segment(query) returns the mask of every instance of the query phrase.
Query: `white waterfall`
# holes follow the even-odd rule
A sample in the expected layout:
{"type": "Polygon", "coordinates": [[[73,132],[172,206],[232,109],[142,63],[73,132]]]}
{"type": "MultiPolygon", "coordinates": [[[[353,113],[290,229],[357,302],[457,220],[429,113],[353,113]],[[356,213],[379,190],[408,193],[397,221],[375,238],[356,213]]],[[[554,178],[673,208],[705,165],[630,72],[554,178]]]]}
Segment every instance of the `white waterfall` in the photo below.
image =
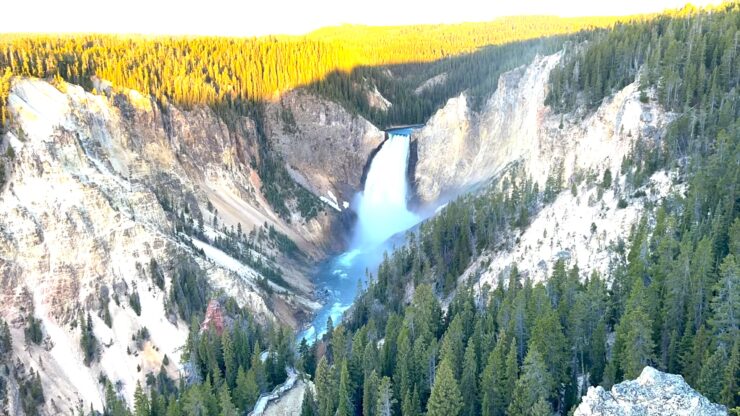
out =
{"type": "Polygon", "coordinates": [[[359,196],[357,213],[358,219],[354,245],[361,249],[375,246],[382,243],[390,237],[413,226],[419,221],[418,217],[407,209],[407,195],[408,191],[407,176],[409,153],[409,135],[390,135],[373,159],[366,180],[364,190],[359,196]]]}
{"type": "Polygon", "coordinates": [[[408,185],[407,174],[409,154],[409,129],[406,134],[389,134],[389,138],[382,146],[372,160],[365,183],[364,191],[358,194],[355,199],[355,204],[358,220],[355,226],[353,241],[350,250],[324,263],[314,280],[316,285],[322,287],[327,295],[323,307],[315,316],[312,324],[298,335],[298,340],[305,338],[310,341],[325,334],[327,320],[330,316],[335,325],[340,322],[342,315],[352,304],[356,296],[357,282],[364,281],[366,270],[375,271],[389,245],[384,243],[393,235],[411,228],[423,218],[407,210],[408,185]]]}

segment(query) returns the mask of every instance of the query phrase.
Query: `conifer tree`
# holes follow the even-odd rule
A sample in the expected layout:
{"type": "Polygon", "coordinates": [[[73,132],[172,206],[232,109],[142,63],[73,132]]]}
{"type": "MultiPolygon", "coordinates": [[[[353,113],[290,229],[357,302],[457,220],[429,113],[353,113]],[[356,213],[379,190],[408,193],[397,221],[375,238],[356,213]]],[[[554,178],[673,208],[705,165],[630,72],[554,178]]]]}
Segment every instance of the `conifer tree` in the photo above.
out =
{"type": "Polygon", "coordinates": [[[505,350],[503,347],[505,341],[499,340],[489,355],[486,364],[481,376],[481,390],[482,394],[481,401],[481,412],[483,416],[502,416],[506,407],[502,404],[506,400],[501,389],[503,384],[501,381],[506,376],[505,367],[505,350]]]}
{"type": "Polygon", "coordinates": [[[246,411],[254,406],[260,394],[259,387],[257,383],[255,373],[253,368],[245,372],[241,366],[240,366],[237,372],[236,386],[233,392],[233,396],[234,402],[239,409],[246,411]]]}
{"type": "Polygon", "coordinates": [[[352,416],[354,412],[351,397],[352,391],[351,391],[349,371],[346,360],[343,360],[341,364],[340,380],[338,394],[338,404],[336,414],[338,416],[352,416]]]}
{"type": "Polygon", "coordinates": [[[417,387],[415,385],[413,392],[407,391],[404,396],[402,404],[402,414],[405,416],[417,416],[421,415],[421,406],[420,399],[417,387]]]}
{"type": "Polygon", "coordinates": [[[508,411],[511,416],[527,415],[537,402],[541,400],[547,401],[554,396],[555,382],[549,373],[541,355],[536,349],[530,348],[525,359],[520,377],[517,381],[508,411]]]}
{"type": "Polygon", "coordinates": [[[740,335],[739,329],[740,321],[740,269],[737,264],[734,255],[730,254],[724,258],[720,267],[720,279],[715,288],[715,294],[711,302],[712,316],[710,324],[720,346],[724,348],[728,351],[732,349],[734,343],[740,335]]]}
{"type": "Polygon", "coordinates": [[[558,384],[565,382],[568,376],[568,356],[567,341],[563,333],[560,322],[556,313],[548,304],[545,312],[538,317],[535,322],[530,341],[530,348],[534,348],[542,354],[543,359],[547,366],[549,372],[558,384]]]}
{"type": "Polygon", "coordinates": [[[692,339],[691,344],[682,355],[681,358],[683,372],[682,373],[686,381],[690,385],[695,386],[698,381],[702,366],[705,360],[710,347],[708,335],[704,325],[702,325],[692,339]]]}
{"type": "Polygon", "coordinates": [[[149,416],[150,410],[149,400],[146,394],[142,388],[140,383],[137,383],[134,395],[134,416],[149,416]]]}
{"type": "Polygon", "coordinates": [[[454,377],[453,372],[452,365],[449,361],[445,360],[440,363],[438,368],[427,407],[427,416],[457,416],[461,413],[463,406],[461,394],[454,377]]]}
{"type": "Polygon", "coordinates": [[[376,372],[373,370],[367,377],[364,382],[363,387],[363,398],[362,402],[363,406],[363,415],[371,415],[375,414],[375,406],[376,406],[378,389],[380,381],[378,377],[376,372]]]}
{"type": "Polygon", "coordinates": [[[704,395],[713,402],[721,402],[722,383],[725,369],[725,351],[721,348],[717,348],[708,358],[704,363],[698,381],[697,389],[704,395]]]}
{"type": "Polygon", "coordinates": [[[512,339],[509,346],[506,358],[505,377],[500,382],[500,389],[502,393],[503,400],[501,404],[503,408],[508,406],[514,393],[519,376],[519,367],[517,357],[517,344],[516,339],[512,339]]]}
{"type": "Polygon", "coordinates": [[[265,370],[265,366],[261,358],[262,352],[259,341],[256,341],[253,348],[253,354],[252,354],[250,370],[254,373],[254,377],[258,387],[259,392],[266,391],[267,387],[267,382],[265,370]]]}
{"type": "Polygon", "coordinates": [[[441,348],[440,359],[441,361],[448,360],[452,366],[453,374],[456,379],[459,379],[462,369],[462,364],[464,352],[463,333],[463,325],[461,316],[457,315],[453,319],[444,336],[441,348]]]}
{"type": "Polygon", "coordinates": [[[732,409],[740,407],[740,340],[736,340],[728,362],[724,370],[723,385],[722,391],[720,393],[720,402],[725,405],[730,409],[732,409]]]}
{"type": "Polygon", "coordinates": [[[327,363],[326,357],[322,357],[319,362],[317,369],[315,381],[319,415],[324,416],[333,416],[336,410],[338,389],[337,388],[334,373],[327,363]]]}
{"type": "Polygon", "coordinates": [[[240,414],[238,410],[234,405],[232,401],[230,392],[226,383],[223,383],[219,390],[219,394],[220,416],[237,416],[240,414]]]}
{"type": "Polygon", "coordinates": [[[383,377],[380,382],[376,396],[377,396],[374,415],[379,416],[392,416],[394,407],[396,402],[393,396],[392,384],[390,378],[386,377],[383,377]]]}
{"type": "Polygon", "coordinates": [[[640,375],[643,368],[654,361],[654,342],[652,338],[653,322],[646,310],[648,301],[642,279],[638,278],[633,286],[624,315],[617,328],[615,351],[612,363],[619,366],[624,371],[624,377],[632,379],[640,375]]]}
{"type": "Polygon", "coordinates": [[[236,381],[238,368],[238,364],[236,359],[234,343],[231,336],[231,331],[225,329],[222,334],[221,346],[223,351],[224,370],[224,376],[229,388],[234,388],[236,381]]]}
{"type": "Polygon", "coordinates": [[[479,402],[477,379],[478,375],[476,349],[475,343],[472,338],[468,343],[465,351],[462,375],[460,387],[463,401],[463,416],[476,416],[478,413],[478,400],[479,402]]]}
{"type": "Polygon", "coordinates": [[[307,384],[304,390],[304,395],[302,403],[301,412],[301,416],[318,416],[318,411],[316,402],[314,396],[313,389],[307,384]]]}
{"type": "Polygon", "coordinates": [[[589,356],[591,363],[590,380],[593,385],[597,385],[601,383],[606,363],[606,325],[604,319],[600,319],[596,326],[591,338],[590,343],[591,350],[589,356]]]}
{"type": "Polygon", "coordinates": [[[544,398],[540,397],[535,403],[532,408],[528,415],[535,416],[552,416],[553,413],[550,405],[544,398]]]}

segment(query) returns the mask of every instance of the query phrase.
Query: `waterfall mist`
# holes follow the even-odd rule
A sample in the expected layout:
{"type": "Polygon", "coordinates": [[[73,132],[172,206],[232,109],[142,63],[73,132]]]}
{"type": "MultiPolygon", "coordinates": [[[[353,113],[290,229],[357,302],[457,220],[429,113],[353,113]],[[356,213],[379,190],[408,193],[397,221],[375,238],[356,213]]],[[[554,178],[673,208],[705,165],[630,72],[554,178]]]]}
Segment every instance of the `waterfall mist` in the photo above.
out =
{"type": "Polygon", "coordinates": [[[373,159],[367,176],[363,192],[356,197],[357,215],[357,222],[353,240],[353,248],[366,249],[379,245],[395,234],[411,227],[419,221],[419,217],[407,209],[408,188],[407,179],[407,174],[409,155],[409,135],[391,135],[373,159]]]}

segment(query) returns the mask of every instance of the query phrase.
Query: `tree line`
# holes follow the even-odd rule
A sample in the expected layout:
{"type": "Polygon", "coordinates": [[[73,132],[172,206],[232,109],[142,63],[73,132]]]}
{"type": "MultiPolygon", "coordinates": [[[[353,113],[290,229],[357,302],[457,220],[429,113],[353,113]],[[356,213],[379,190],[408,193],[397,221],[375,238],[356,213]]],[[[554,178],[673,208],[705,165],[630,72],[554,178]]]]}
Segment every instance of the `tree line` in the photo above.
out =
{"type": "Polygon", "coordinates": [[[90,90],[94,89],[93,76],[110,81],[115,88],[130,88],[155,97],[161,103],[172,103],[186,108],[196,105],[238,108],[243,111],[244,102],[256,102],[275,99],[283,92],[318,81],[335,71],[347,72],[358,66],[376,66],[415,62],[428,62],[475,51],[484,46],[570,33],[582,30],[613,25],[619,19],[614,17],[582,18],[520,17],[501,19],[485,23],[470,23],[455,25],[424,25],[404,27],[343,27],[323,29],[305,36],[274,36],[258,38],[192,37],[160,37],[97,35],[7,35],[0,39],[0,90],[4,106],[9,75],[62,79],[90,90]]]}

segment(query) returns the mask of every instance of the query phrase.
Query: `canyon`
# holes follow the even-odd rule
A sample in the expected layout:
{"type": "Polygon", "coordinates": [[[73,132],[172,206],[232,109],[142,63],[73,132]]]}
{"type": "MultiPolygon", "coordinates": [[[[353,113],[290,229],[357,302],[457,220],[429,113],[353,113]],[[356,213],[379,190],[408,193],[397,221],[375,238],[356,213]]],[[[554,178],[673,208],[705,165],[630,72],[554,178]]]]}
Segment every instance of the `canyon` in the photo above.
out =
{"type": "MultiPolygon", "coordinates": [[[[71,84],[27,78],[15,78],[8,103],[14,120],[0,147],[4,155],[11,147],[14,157],[5,167],[7,179],[0,194],[0,268],[4,319],[10,323],[20,374],[32,370],[43,376],[47,413],[69,412],[78,402],[102,410],[104,391],[96,379],[101,372],[120,386],[120,394],[131,403],[136,382],[162,367],[175,379],[181,374],[178,365],[188,326],[167,304],[173,281],[183,265],[204,276],[213,291],[232,297],[264,323],[281,322],[313,338],[329,315],[336,321],[351,303],[358,282],[381,261],[387,239],[408,229],[455,197],[488,186],[498,186],[514,171],[527,173],[543,190],[550,175],[600,177],[609,169],[618,185],[626,180],[619,168],[638,138],[658,142],[673,117],[652,100],[640,101],[637,81],[612,95],[595,110],[558,115],[545,105],[550,71],[560,62],[563,53],[555,53],[503,74],[481,109],[471,108],[465,92],[453,97],[422,126],[403,135],[387,134],[359,115],[306,90],[294,90],[265,105],[264,120],[242,117],[229,125],[210,108],[163,107],[152,98],[99,81],[93,93],[71,84]],[[266,151],[277,152],[290,178],[322,204],[317,215],[302,217],[298,199],[285,200],[287,215],[277,212],[267,199],[255,161],[266,151]],[[84,365],[75,322],[90,310],[95,334],[103,345],[100,361],[84,365]],[[270,279],[264,271],[229,254],[215,242],[242,239],[250,242],[249,256],[280,270],[281,279],[270,279]],[[23,328],[30,316],[40,319],[45,338],[40,345],[24,344],[23,328]],[[292,255],[278,248],[281,235],[294,243],[300,253],[292,255]],[[144,328],[152,335],[143,343],[131,340],[144,328]],[[373,246],[366,257],[354,258],[365,242],[373,246]],[[141,304],[139,313],[128,302],[134,294],[141,304]],[[112,315],[110,325],[104,321],[105,309],[112,315]],[[157,285],[155,277],[162,274],[166,283],[157,285]],[[372,173],[374,161],[385,165],[372,173]],[[325,294],[333,286],[342,294],[325,294]]],[[[649,204],[654,204],[682,185],[671,171],[655,172],[639,198],[609,190],[602,198],[593,182],[577,185],[575,193],[563,192],[539,213],[522,233],[509,236],[499,251],[482,253],[459,280],[491,284],[516,261],[522,275],[541,282],[555,259],[566,258],[583,269],[607,273],[611,265],[609,247],[625,238],[649,204]]],[[[446,79],[440,75],[417,87],[419,92],[446,79]]]]}

